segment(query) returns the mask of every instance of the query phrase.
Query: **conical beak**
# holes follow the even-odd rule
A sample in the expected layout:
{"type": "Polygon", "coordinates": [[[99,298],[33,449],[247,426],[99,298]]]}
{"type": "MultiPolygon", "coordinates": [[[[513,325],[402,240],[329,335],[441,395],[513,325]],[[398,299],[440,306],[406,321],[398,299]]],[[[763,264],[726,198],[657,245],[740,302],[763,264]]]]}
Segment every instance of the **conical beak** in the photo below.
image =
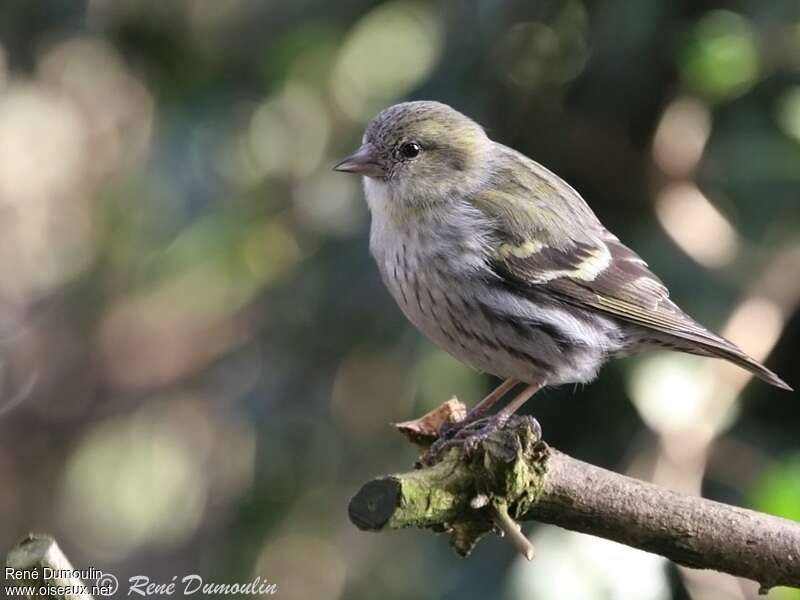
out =
{"type": "Polygon", "coordinates": [[[386,173],[385,168],[376,160],[371,144],[365,143],[357,150],[345,158],[335,165],[334,170],[377,178],[385,177],[386,173]]]}

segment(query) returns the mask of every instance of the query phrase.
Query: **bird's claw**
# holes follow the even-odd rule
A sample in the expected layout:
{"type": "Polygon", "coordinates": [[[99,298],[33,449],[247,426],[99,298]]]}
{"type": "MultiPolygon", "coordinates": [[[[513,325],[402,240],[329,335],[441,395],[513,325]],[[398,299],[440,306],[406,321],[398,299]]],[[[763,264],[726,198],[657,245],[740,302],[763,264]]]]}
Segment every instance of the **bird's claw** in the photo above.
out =
{"type": "Polygon", "coordinates": [[[500,414],[474,420],[451,423],[447,423],[440,428],[439,437],[430,448],[423,459],[424,464],[435,462],[437,458],[450,449],[456,447],[461,448],[468,457],[474,455],[481,443],[494,433],[508,426],[518,427],[524,420],[528,424],[537,439],[541,439],[541,426],[535,418],[526,415],[505,417],[500,414]]]}
{"type": "Polygon", "coordinates": [[[508,420],[496,416],[492,416],[466,422],[454,423],[448,423],[441,428],[439,437],[426,454],[431,457],[439,456],[451,448],[458,447],[462,448],[467,456],[473,455],[481,443],[493,433],[503,428],[508,420]]]}

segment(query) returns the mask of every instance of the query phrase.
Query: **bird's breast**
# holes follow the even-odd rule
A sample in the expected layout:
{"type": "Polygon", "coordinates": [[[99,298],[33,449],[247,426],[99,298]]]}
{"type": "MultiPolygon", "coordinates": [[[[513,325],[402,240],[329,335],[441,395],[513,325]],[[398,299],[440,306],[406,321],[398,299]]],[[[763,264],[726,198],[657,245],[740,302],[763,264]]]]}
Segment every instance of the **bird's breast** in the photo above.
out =
{"type": "Polygon", "coordinates": [[[523,292],[507,284],[491,270],[491,255],[484,228],[462,216],[456,221],[437,218],[401,224],[383,220],[373,212],[371,248],[386,286],[407,318],[424,334],[443,349],[474,368],[501,376],[532,382],[543,376],[552,383],[584,381],[592,378],[603,361],[618,346],[616,326],[607,319],[566,306],[536,285],[523,292]]]}
{"type": "Polygon", "coordinates": [[[469,286],[474,279],[489,271],[488,262],[489,252],[484,225],[454,211],[445,214],[421,211],[402,221],[394,220],[392,215],[373,209],[370,247],[386,286],[408,318],[429,337],[442,338],[439,329],[446,306],[455,296],[470,293],[469,286]]]}

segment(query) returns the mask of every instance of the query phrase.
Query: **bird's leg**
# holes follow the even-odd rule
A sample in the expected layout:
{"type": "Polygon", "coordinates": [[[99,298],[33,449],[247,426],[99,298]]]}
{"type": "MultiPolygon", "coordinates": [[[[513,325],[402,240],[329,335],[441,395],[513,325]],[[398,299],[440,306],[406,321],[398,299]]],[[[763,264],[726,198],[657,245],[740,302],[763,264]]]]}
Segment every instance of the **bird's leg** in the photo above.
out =
{"type": "Polygon", "coordinates": [[[512,378],[506,379],[473,407],[461,421],[444,423],[439,430],[439,436],[442,438],[448,438],[453,437],[456,433],[470,424],[479,420],[504,396],[520,382],[512,378]]]}
{"type": "Polygon", "coordinates": [[[497,414],[497,418],[500,422],[501,426],[528,400],[539,390],[546,385],[546,382],[542,381],[541,382],[527,385],[516,397],[497,414]]]}
{"type": "MultiPolygon", "coordinates": [[[[429,450],[428,455],[433,456],[446,449],[455,445],[462,445],[468,453],[473,451],[479,443],[492,433],[503,427],[512,415],[539,390],[545,386],[546,382],[542,381],[534,384],[529,384],[505,407],[497,415],[469,420],[476,408],[481,407],[487,399],[482,401],[468,414],[467,418],[449,429],[441,432],[440,438],[429,450]]],[[[498,395],[492,399],[489,405],[493,404],[505,393],[519,382],[508,379],[489,396],[498,395]],[[500,388],[504,388],[500,394],[500,388]]],[[[535,426],[538,430],[538,422],[535,426]]],[[[487,406],[481,413],[485,412],[487,406]]]]}
{"type": "Polygon", "coordinates": [[[520,382],[512,378],[508,378],[487,395],[471,409],[464,420],[465,424],[476,420],[480,418],[506,394],[520,382]]]}

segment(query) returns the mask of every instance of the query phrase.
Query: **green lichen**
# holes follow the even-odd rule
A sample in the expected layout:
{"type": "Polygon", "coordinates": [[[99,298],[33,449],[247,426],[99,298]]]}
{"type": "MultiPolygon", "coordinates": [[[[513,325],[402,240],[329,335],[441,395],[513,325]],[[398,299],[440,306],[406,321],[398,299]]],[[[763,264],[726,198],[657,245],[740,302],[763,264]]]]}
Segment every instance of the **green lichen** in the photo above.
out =
{"type": "Polygon", "coordinates": [[[543,489],[548,451],[538,434],[538,430],[529,419],[520,418],[512,421],[506,427],[491,434],[468,453],[462,446],[452,447],[437,456],[427,458],[428,466],[394,476],[401,486],[401,499],[397,509],[387,524],[391,528],[418,527],[450,532],[452,546],[461,554],[468,554],[480,538],[494,527],[490,509],[500,507],[517,519],[537,502],[543,489]]]}
{"type": "Polygon", "coordinates": [[[470,475],[462,460],[463,452],[459,449],[453,448],[442,457],[441,461],[429,467],[396,476],[401,484],[401,503],[387,525],[391,528],[416,527],[433,527],[450,521],[466,508],[469,502],[470,475]]]}

